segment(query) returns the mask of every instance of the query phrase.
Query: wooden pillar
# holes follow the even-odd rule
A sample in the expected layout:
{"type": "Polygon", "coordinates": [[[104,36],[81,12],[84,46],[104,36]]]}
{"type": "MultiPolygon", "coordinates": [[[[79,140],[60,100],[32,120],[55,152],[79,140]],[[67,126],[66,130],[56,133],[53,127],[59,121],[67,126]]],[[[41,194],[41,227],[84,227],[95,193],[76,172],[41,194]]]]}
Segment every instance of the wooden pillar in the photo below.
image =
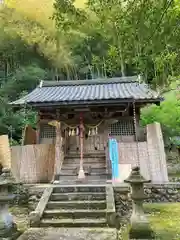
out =
{"type": "Polygon", "coordinates": [[[135,110],[136,124],[136,128],[137,140],[139,141],[141,137],[140,126],[140,108],[138,107],[137,106],[135,110]]]}
{"type": "Polygon", "coordinates": [[[36,144],[40,144],[40,116],[39,112],[37,116],[36,127],[36,144]]]}
{"type": "Polygon", "coordinates": [[[55,150],[55,156],[54,171],[54,176],[59,175],[57,174],[61,174],[60,173],[62,162],[61,153],[62,143],[61,128],[61,123],[59,122],[57,122],[56,129],[56,135],[55,150]]]}
{"type": "Polygon", "coordinates": [[[83,119],[82,113],[80,113],[80,165],[78,177],[80,179],[84,179],[85,177],[85,175],[83,167],[83,150],[84,152],[83,146],[84,148],[83,144],[84,136],[83,138],[84,133],[83,135],[84,130],[83,119]]]}
{"type": "Polygon", "coordinates": [[[56,127],[56,132],[55,149],[55,156],[54,169],[53,180],[56,179],[56,178],[60,173],[64,157],[64,155],[62,147],[62,142],[61,127],[61,123],[58,121],[51,121],[53,122],[49,122],[49,124],[56,127]]]}

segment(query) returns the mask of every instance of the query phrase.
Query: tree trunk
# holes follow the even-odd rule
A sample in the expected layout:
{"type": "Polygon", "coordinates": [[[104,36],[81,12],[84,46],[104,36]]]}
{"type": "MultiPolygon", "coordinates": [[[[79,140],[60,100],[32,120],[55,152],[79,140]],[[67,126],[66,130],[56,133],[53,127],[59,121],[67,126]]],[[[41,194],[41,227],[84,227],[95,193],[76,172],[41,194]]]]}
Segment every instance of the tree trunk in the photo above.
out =
{"type": "Polygon", "coordinates": [[[122,77],[125,77],[125,70],[123,58],[121,47],[120,48],[119,50],[120,54],[120,59],[121,69],[121,73],[122,77]]]}

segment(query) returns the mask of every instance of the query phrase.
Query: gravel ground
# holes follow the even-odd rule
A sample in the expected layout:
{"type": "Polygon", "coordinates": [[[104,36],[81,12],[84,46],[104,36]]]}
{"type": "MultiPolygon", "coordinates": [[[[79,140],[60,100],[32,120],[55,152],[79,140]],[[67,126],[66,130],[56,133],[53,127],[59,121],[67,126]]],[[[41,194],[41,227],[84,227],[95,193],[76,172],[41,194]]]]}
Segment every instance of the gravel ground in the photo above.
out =
{"type": "Polygon", "coordinates": [[[109,229],[111,228],[103,229],[99,229],[79,228],[58,228],[54,229],[50,228],[43,229],[37,228],[32,228],[34,229],[30,229],[24,233],[21,237],[18,238],[18,240],[98,240],[116,240],[117,238],[117,234],[116,229],[109,229]]]}

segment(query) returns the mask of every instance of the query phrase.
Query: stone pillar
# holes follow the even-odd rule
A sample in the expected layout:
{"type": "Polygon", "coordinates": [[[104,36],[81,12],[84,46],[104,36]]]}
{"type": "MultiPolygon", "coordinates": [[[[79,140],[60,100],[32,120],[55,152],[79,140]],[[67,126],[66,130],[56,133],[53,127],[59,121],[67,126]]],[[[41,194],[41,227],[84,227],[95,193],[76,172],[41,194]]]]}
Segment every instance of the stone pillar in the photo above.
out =
{"type": "Polygon", "coordinates": [[[124,182],[126,183],[130,183],[131,187],[131,196],[133,204],[133,209],[132,214],[130,220],[130,225],[129,238],[132,239],[152,239],[154,236],[153,232],[149,224],[149,222],[145,215],[143,208],[143,200],[147,198],[146,197],[144,193],[144,183],[147,183],[151,181],[149,180],[145,180],[141,174],[140,175],[140,171],[139,167],[134,167],[130,175],[124,182]]]}
{"type": "Polygon", "coordinates": [[[153,183],[167,183],[168,181],[168,175],[167,168],[166,157],[164,147],[163,134],[162,136],[161,125],[158,123],[155,123],[147,125],[147,142],[149,158],[149,163],[150,173],[151,179],[153,183]]]}
{"type": "Polygon", "coordinates": [[[17,238],[20,235],[18,231],[17,230],[16,225],[13,221],[12,215],[9,213],[8,208],[8,203],[12,200],[14,199],[14,195],[10,194],[8,191],[10,186],[14,184],[15,183],[11,181],[13,180],[11,177],[10,171],[7,169],[2,169],[3,172],[0,177],[0,239],[9,240],[13,240],[17,238]]]}

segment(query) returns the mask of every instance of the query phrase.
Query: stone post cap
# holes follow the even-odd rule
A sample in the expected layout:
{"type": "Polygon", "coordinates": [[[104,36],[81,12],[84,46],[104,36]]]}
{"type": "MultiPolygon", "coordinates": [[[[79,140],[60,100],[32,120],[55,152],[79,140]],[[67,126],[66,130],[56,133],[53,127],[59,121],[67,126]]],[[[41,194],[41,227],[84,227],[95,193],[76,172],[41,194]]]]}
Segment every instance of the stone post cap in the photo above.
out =
{"type": "Polygon", "coordinates": [[[12,176],[11,171],[11,170],[7,168],[3,168],[2,170],[2,174],[0,176],[0,182],[1,186],[3,184],[9,184],[7,185],[11,184],[15,184],[17,183],[14,177],[12,176]]]}
{"type": "Polygon", "coordinates": [[[126,180],[123,181],[126,183],[137,183],[135,184],[140,183],[147,183],[151,182],[151,180],[147,180],[142,176],[140,172],[140,168],[138,166],[133,168],[132,169],[132,170],[129,176],[126,180]]]}

